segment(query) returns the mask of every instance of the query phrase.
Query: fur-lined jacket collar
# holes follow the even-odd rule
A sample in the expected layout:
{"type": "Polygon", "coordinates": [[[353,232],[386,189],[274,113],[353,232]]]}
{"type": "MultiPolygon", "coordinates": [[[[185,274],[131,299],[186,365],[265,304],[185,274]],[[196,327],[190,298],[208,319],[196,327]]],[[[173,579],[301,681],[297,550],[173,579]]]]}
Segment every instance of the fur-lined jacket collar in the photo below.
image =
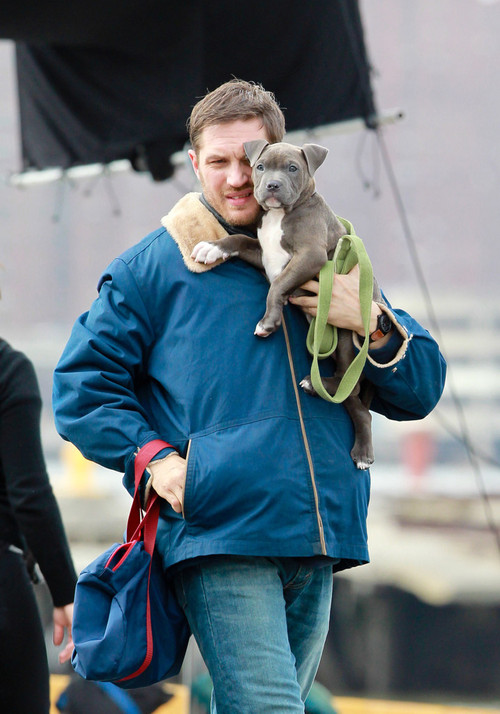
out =
{"type": "Polygon", "coordinates": [[[227,232],[217,219],[201,202],[199,193],[193,192],[182,197],[168,214],[160,221],[176,242],[179,248],[186,266],[190,271],[199,273],[207,271],[221,263],[222,258],[210,265],[195,262],[191,257],[192,250],[199,241],[215,241],[228,235],[227,232]]]}

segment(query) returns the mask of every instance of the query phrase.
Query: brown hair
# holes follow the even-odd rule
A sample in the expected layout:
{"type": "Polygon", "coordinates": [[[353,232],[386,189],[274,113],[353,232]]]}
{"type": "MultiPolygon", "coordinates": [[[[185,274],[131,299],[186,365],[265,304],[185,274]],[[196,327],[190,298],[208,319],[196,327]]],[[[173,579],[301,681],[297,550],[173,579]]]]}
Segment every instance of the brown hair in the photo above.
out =
{"type": "Polygon", "coordinates": [[[282,141],[285,131],[285,119],[282,111],[272,92],[265,90],[260,84],[237,79],[233,79],[221,85],[214,90],[208,93],[194,106],[187,124],[191,146],[195,151],[199,151],[200,137],[203,129],[208,126],[233,121],[250,119],[256,117],[261,118],[271,144],[282,141]]]}

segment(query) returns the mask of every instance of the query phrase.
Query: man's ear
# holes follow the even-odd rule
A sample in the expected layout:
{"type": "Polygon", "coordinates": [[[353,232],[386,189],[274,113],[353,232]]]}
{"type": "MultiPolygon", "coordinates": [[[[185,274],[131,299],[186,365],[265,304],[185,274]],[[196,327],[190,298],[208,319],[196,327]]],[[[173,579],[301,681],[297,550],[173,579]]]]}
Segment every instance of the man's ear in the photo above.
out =
{"type": "Polygon", "coordinates": [[[188,152],[189,157],[191,161],[193,168],[194,171],[198,179],[199,177],[199,169],[197,156],[195,151],[191,149],[188,152]]]}
{"type": "Polygon", "coordinates": [[[266,140],[260,139],[249,141],[244,143],[243,146],[251,167],[253,167],[255,163],[269,143],[266,140]]]}
{"type": "Polygon", "coordinates": [[[302,149],[308,168],[310,175],[313,176],[315,172],[324,161],[328,153],[328,149],[316,144],[304,144],[302,149]]]}

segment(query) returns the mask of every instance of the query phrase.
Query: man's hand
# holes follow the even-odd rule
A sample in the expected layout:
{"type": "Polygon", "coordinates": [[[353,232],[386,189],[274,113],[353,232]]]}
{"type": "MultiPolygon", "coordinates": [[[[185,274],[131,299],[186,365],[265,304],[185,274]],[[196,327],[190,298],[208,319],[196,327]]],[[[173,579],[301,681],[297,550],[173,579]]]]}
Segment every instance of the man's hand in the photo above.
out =
{"type": "MultiPolygon", "coordinates": [[[[357,265],[346,275],[336,274],[333,283],[332,296],[327,321],[331,325],[357,332],[360,336],[364,336],[359,297],[359,265],[357,265]]],[[[317,310],[319,287],[319,282],[311,279],[300,287],[314,294],[310,296],[290,297],[289,301],[293,304],[299,306],[309,315],[316,316],[317,310]]],[[[370,333],[376,330],[377,318],[381,311],[380,307],[372,300],[372,306],[370,324],[370,333]]]]}
{"type": "Polygon", "coordinates": [[[150,462],[147,467],[152,476],[152,486],[158,495],[167,501],[177,513],[181,513],[183,509],[185,483],[187,467],[186,460],[177,453],[173,452],[164,458],[150,462]]]}
{"type": "Polygon", "coordinates": [[[70,659],[73,651],[74,645],[72,638],[72,630],[73,604],[69,604],[62,607],[55,607],[53,611],[53,621],[54,625],[53,636],[53,641],[54,645],[58,646],[62,644],[64,637],[64,632],[67,628],[68,638],[67,643],[62,651],[59,655],[59,662],[62,664],[70,659]]]}

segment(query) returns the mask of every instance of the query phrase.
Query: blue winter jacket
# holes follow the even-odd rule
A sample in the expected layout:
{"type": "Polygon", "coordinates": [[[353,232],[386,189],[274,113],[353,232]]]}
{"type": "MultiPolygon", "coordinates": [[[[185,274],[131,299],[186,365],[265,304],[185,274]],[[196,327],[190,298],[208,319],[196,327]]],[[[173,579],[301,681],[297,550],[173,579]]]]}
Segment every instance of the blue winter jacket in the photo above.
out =
{"type": "MultiPolygon", "coordinates": [[[[198,194],[187,194],[163,220],[163,226],[113,262],[101,278],[98,299],[77,321],[54,375],[54,408],[57,430],[90,460],[125,473],[124,484],[133,491],[133,463],[136,450],[157,437],[170,443],[188,461],[183,514],[178,514],[164,501],[157,544],[167,566],[201,555],[226,554],[308,557],[323,554],[339,560],[336,570],[368,561],[366,522],[370,484],[370,472],[357,470],[352,460],[353,427],[345,408],[305,394],[297,384],[311,369],[305,342],[308,324],[300,308],[285,306],[283,326],[266,340],[254,336],[254,327],[263,314],[268,288],[266,276],[239,259],[209,267],[190,260],[191,249],[200,240],[213,240],[227,234],[219,222],[200,202],[198,194]]],[[[364,373],[377,387],[372,409],[396,420],[420,419],[436,405],[444,386],[445,366],[437,345],[430,335],[406,313],[386,308],[398,332],[396,355],[372,351],[364,373]]],[[[333,362],[324,359],[323,374],[331,374],[333,362]]]]}

